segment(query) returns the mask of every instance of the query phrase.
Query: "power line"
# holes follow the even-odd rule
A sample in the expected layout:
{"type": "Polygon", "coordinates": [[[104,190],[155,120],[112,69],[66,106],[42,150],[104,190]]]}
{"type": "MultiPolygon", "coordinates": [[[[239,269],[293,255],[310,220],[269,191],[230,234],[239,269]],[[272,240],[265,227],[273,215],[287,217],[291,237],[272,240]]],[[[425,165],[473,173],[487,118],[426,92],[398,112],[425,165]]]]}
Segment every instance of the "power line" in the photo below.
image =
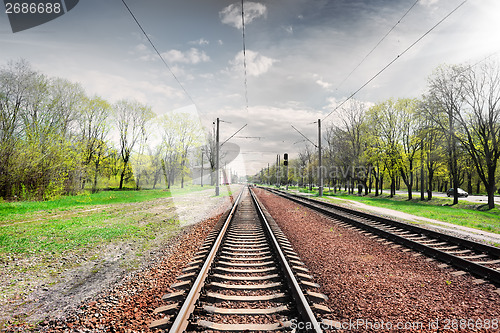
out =
{"type": "Polygon", "coordinates": [[[296,128],[292,125],[290,126],[295,130],[303,137],[317,148],[318,146],[303,134],[296,128]]]}
{"type": "Polygon", "coordinates": [[[248,113],[248,93],[247,78],[247,74],[246,53],[246,49],[245,34],[245,30],[244,9],[244,0],[242,0],[241,3],[241,7],[242,7],[241,11],[242,23],[242,30],[243,50],[243,55],[244,75],[244,80],[245,94],[246,110],[248,113]]]}
{"type": "Polygon", "coordinates": [[[413,4],[396,23],[379,41],[365,56],[361,61],[344,79],[336,88],[335,90],[338,90],[350,77],[364,62],[374,51],[382,42],[396,27],[404,18],[414,7],[420,0],[416,0],[413,4]]]}
{"type": "Polygon", "coordinates": [[[137,25],[138,25],[142,32],[158,55],[163,63],[182,89],[191,102],[198,108],[196,104],[191,96],[187,91],[175,74],[173,72],[171,68],[167,63],[145,31],[142,26],[139,22],[136,17],[131,10],[124,0],[122,0],[123,3],[126,8],[135,21],[137,25]]]}
{"type": "Polygon", "coordinates": [[[461,3],[454,9],[442,19],[438,22],[409,46],[400,54],[390,62],[371,78],[358,89],[347,98],[326,116],[322,119],[324,120],[330,116],[334,112],[342,106],[353,97],[361,90],[365,87],[370,83],[390,66],[398,59],[402,56],[425,37],[450,16],[466,3],[469,0],[465,0],[461,3]]]}
{"type": "Polygon", "coordinates": [[[228,141],[238,133],[244,128],[248,125],[246,124],[243,126],[232,135],[221,144],[220,143],[220,147],[221,147],[228,141]]]}

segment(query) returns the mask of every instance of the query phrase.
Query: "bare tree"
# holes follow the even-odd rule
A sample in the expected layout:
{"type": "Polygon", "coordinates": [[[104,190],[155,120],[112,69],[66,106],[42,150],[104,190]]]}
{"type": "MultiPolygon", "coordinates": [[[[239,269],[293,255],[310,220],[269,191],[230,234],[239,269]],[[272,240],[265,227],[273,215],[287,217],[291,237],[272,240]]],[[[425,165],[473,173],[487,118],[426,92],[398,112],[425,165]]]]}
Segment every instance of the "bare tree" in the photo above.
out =
{"type": "MultiPolygon", "coordinates": [[[[205,130],[205,139],[206,143],[203,148],[206,154],[208,161],[210,165],[211,173],[210,172],[211,185],[215,184],[214,176],[216,171],[216,149],[215,126],[215,121],[212,130],[205,130]]],[[[227,155],[227,151],[220,149],[219,154],[219,161],[222,161],[227,155]]]]}
{"type": "Polygon", "coordinates": [[[45,199],[57,196],[69,191],[72,186],[75,175],[75,171],[79,163],[78,152],[74,149],[70,131],[76,112],[76,106],[80,102],[83,91],[79,86],[62,79],[51,79],[31,69],[30,65],[24,60],[8,63],[7,68],[1,70],[0,77],[0,129],[2,140],[0,151],[0,191],[0,195],[9,197],[14,195],[23,198],[34,198],[45,199]]]}
{"type": "Polygon", "coordinates": [[[161,144],[157,146],[152,151],[150,147],[148,147],[149,151],[150,161],[152,167],[153,177],[153,189],[155,189],[157,184],[161,183],[162,163],[162,146],[161,144]]]}
{"type": "MultiPolygon", "coordinates": [[[[106,141],[109,130],[108,122],[111,111],[111,106],[100,97],[94,97],[92,98],[86,98],[82,104],[81,113],[79,119],[81,135],[81,141],[83,152],[83,157],[82,161],[84,165],[88,166],[92,165],[93,180],[92,191],[96,193],[99,170],[106,155],[107,147],[106,141]]],[[[86,177],[85,175],[81,186],[84,187],[86,177]]]]}
{"type": "Polygon", "coordinates": [[[184,178],[187,172],[188,156],[189,151],[196,146],[199,146],[201,143],[201,139],[200,135],[201,131],[201,126],[198,120],[191,117],[187,114],[181,114],[177,126],[178,139],[179,144],[180,156],[181,188],[185,187],[184,186],[184,178]]]}
{"type": "Polygon", "coordinates": [[[458,162],[457,123],[456,119],[464,104],[463,89],[464,89],[463,74],[464,68],[457,66],[440,66],[429,79],[429,91],[424,97],[425,102],[422,109],[438,128],[440,128],[445,137],[448,167],[454,193],[453,205],[458,203],[458,194],[457,190],[460,183],[460,172],[458,162]]]}
{"type": "Polygon", "coordinates": [[[22,131],[21,126],[21,118],[22,110],[26,107],[29,95],[35,88],[35,84],[36,78],[39,74],[31,68],[28,62],[24,60],[16,62],[9,62],[5,68],[0,69],[0,197],[9,197],[13,196],[12,189],[14,183],[16,182],[15,175],[12,171],[16,168],[15,163],[16,147],[20,138],[19,133],[22,131]]]}
{"type": "Polygon", "coordinates": [[[367,130],[366,117],[366,107],[364,103],[356,100],[351,100],[340,109],[339,115],[341,126],[338,126],[339,134],[343,139],[347,145],[346,149],[341,149],[338,153],[345,155],[345,159],[347,163],[344,167],[346,171],[350,169],[349,175],[350,181],[350,192],[353,192],[355,180],[361,186],[365,188],[365,193],[368,193],[367,181],[370,167],[365,158],[367,130]]]}
{"type": "Polygon", "coordinates": [[[189,154],[190,150],[201,143],[201,127],[196,119],[184,113],[177,114],[164,115],[161,121],[162,141],[162,154],[163,158],[162,165],[168,189],[173,184],[176,176],[180,174],[181,180],[181,187],[184,187],[184,178],[188,171],[189,154]]]}
{"type": "Polygon", "coordinates": [[[488,62],[479,67],[470,67],[460,73],[464,87],[463,92],[466,105],[461,111],[455,113],[455,117],[459,125],[463,135],[458,135],[458,139],[466,149],[471,157],[478,174],[485,186],[488,196],[488,206],[490,210],[495,207],[494,199],[495,185],[496,181],[495,174],[500,156],[500,66],[498,62],[488,62]]]}
{"type": "Polygon", "coordinates": [[[136,102],[122,100],[117,102],[114,106],[115,122],[118,130],[119,138],[119,149],[122,162],[122,167],[120,177],[120,183],[119,188],[122,189],[125,175],[130,160],[131,154],[135,146],[142,140],[146,139],[147,136],[146,127],[147,122],[153,118],[154,114],[149,107],[136,102]]]}

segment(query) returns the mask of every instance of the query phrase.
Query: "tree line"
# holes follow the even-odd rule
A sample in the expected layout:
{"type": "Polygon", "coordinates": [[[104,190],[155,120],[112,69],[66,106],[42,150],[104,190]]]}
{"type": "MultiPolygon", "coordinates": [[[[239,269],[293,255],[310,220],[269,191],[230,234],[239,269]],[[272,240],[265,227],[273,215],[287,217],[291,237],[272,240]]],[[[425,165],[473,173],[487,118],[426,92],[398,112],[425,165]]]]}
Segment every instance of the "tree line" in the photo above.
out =
{"type": "MultiPolygon", "coordinates": [[[[335,115],[335,120],[324,130],[325,146],[323,153],[323,170],[325,185],[337,190],[344,186],[346,191],[353,193],[357,187],[359,192],[380,194],[384,188],[388,188],[392,197],[401,185],[408,190],[408,199],[412,199],[412,191],[419,188],[425,190],[431,200],[433,191],[454,188],[454,204],[458,203],[457,188],[465,186],[470,194],[484,189],[488,196],[488,208],[494,208],[494,197],[499,177],[498,160],[500,156],[500,67],[498,61],[489,61],[473,65],[444,65],[439,67],[429,76],[427,92],[420,98],[407,98],[389,99],[372,105],[354,100],[344,104],[335,115]]],[[[306,146],[295,160],[290,161],[289,182],[311,185],[318,182],[318,155],[313,146],[306,146]]],[[[254,177],[259,181],[276,181],[276,165],[268,170],[264,169],[254,177]]]]}
{"type": "MultiPolygon", "coordinates": [[[[170,113],[160,116],[156,115],[147,104],[125,99],[111,103],[98,96],[88,96],[80,85],[64,79],[49,77],[33,69],[26,60],[9,61],[0,71],[0,198],[24,200],[33,199],[48,199],[67,194],[74,194],[86,189],[98,191],[100,179],[116,179],[117,188],[123,189],[127,183],[138,189],[143,184],[151,184],[153,188],[164,181],[166,187],[180,183],[182,187],[199,155],[206,136],[210,139],[212,133],[207,133],[196,118],[188,114],[170,113]]],[[[215,166],[212,139],[204,149],[212,171],[215,166]]]]}

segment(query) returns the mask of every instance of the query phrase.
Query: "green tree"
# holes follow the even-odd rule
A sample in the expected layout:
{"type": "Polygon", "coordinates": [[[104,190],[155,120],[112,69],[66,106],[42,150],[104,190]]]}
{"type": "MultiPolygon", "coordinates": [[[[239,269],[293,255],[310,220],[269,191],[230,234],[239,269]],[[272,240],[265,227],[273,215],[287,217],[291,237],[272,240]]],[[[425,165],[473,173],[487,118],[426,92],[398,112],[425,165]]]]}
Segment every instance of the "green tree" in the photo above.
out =
{"type": "Polygon", "coordinates": [[[415,165],[416,155],[421,146],[421,140],[419,136],[422,122],[418,117],[417,108],[419,104],[416,99],[398,99],[394,108],[398,118],[396,121],[401,133],[400,138],[401,141],[400,146],[401,147],[399,163],[399,168],[401,176],[408,190],[408,200],[412,200],[412,195],[414,180],[415,165]]]}

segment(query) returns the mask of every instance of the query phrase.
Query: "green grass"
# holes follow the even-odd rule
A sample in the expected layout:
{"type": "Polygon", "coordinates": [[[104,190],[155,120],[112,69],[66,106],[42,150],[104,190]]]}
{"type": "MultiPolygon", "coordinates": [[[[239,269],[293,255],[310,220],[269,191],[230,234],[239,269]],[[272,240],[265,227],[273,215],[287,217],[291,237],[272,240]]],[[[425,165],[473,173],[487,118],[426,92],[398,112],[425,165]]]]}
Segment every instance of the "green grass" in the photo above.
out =
{"type": "MultiPolygon", "coordinates": [[[[94,194],[87,193],[82,195],[62,197],[56,200],[37,202],[0,202],[0,283],[0,307],[8,300],[20,300],[41,286],[48,286],[66,280],[67,272],[74,275],[77,268],[82,277],[82,281],[86,281],[88,275],[108,269],[132,270],[139,267],[151,251],[158,248],[183,228],[176,211],[176,202],[169,197],[182,197],[192,192],[206,190],[204,197],[212,196],[214,186],[197,186],[189,185],[182,189],[176,186],[169,191],[161,190],[144,190],[104,191],[94,194]]],[[[227,190],[221,187],[221,195],[226,195],[227,190]]],[[[0,318],[0,331],[4,324],[0,318]]]]}
{"type": "MultiPolygon", "coordinates": [[[[131,239],[145,239],[154,237],[155,232],[166,226],[177,224],[170,219],[175,218],[174,212],[166,217],[167,221],[151,222],[149,212],[142,212],[140,206],[132,206],[127,204],[138,203],[176,196],[182,196],[195,191],[206,190],[212,190],[214,186],[198,186],[190,185],[183,188],[173,187],[169,190],[121,190],[103,191],[93,194],[88,193],[74,196],[67,196],[51,201],[0,202],[0,253],[35,254],[42,252],[47,253],[58,254],[68,250],[86,248],[113,241],[119,242],[131,239]],[[99,208],[93,212],[92,208],[99,208]]],[[[162,203],[162,208],[167,210],[175,204],[171,201],[162,203]]]]}
{"type": "MultiPolygon", "coordinates": [[[[368,205],[396,210],[402,212],[422,217],[433,219],[440,221],[482,230],[495,233],[500,233],[500,209],[496,208],[487,211],[484,204],[477,204],[463,200],[460,200],[458,205],[452,205],[452,199],[435,197],[431,200],[420,201],[420,197],[408,201],[406,195],[397,195],[391,198],[386,195],[375,197],[372,195],[367,196],[349,195],[344,192],[339,192],[335,193],[326,191],[324,192],[326,198],[346,199],[360,202],[368,205]]],[[[300,192],[311,193],[308,189],[300,189],[300,192]]],[[[317,191],[312,190],[312,193],[317,195],[317,191]]]]}
{"type": "MultiPolygon", "coordinates": [[[[23,223],[0,227],[0,253],[35,254],[44,252],[56,255],[68,250],[85,247],[90,247],[97,244],[118,240],[122,241],[127,239],[144,238],[150,237],[159,228],[163,226],[159,223],[139,223],[130,218],[113,218],[116,213],[100,212],[85,216],[75,216],[63,219],[51,219],[53,220],[23,223]]],[[[175,224],[173,220],[169,224],[175,224]]]]}
{"type": "Polygon", "coordinates": [[[176,187],[169,191],[165,190],[120,190],[102,191],[91,195],[88,191],[82,194],[71,196],[64,196],[56,200],[44,201],[30,201],[8,202],[0,202],[0,222],[8,221],[15,217],[19,218],[19,215],[23,215],[31,213],[43,211],[49,213],[57,210],[61,211],[97,205],[114,204],[149,201],[160,198],[171,197],[173,192],[174,195],[182,195],[194,191],[209,189],[209,186],[199,187],[201,186],[185,186],[184,190],[176,187]]]}

